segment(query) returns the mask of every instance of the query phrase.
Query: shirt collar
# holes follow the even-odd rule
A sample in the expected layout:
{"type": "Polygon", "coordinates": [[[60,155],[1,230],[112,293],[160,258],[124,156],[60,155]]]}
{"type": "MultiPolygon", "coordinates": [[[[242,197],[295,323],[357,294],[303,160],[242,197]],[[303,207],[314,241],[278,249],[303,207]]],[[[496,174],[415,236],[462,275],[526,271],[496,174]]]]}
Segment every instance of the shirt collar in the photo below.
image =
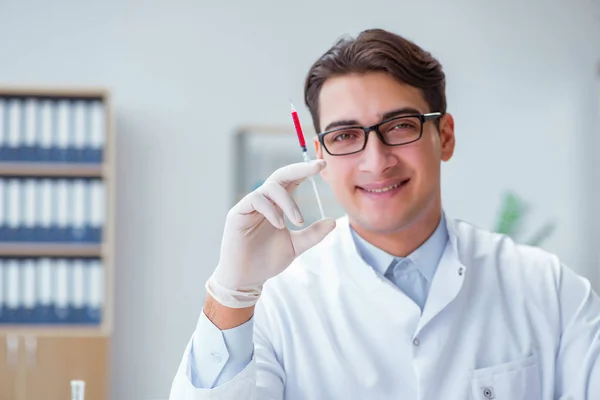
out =
{"type": "MultiPolygon", "coordinates": [[[[443,212],[441,220],[433,234],[418,248],[407,257],[413,262],[424,277],[431,282],[443,253],[449,237],[447,227],[445,214],[443,212]]],[[[350,227],[351,232],[357,249],[364,261],[380,274],[384,275],[394,260],[403,260],[404,258],[400,257],[396,257],[378,248],[365,240],[361,237],[350,227]]]]}

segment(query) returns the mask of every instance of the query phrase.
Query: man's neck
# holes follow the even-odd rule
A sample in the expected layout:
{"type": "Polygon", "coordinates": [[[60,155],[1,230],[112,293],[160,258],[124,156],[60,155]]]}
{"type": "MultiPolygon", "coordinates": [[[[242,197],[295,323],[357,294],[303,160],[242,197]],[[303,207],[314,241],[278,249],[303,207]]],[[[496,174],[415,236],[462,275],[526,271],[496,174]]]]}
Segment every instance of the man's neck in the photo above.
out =
{"type": "Polygon", "coordinates": [[[368,242],[388,253],[397,257],[406,257],[418,248],[434,233],[440,222],[442,215],[442,210],[440,205],[432,210],[429,210],[410,222],[410,224],[395,232],[389,233],[383,233],[370,231],[357,224],[351,224],[356,233],[368,242]]]}

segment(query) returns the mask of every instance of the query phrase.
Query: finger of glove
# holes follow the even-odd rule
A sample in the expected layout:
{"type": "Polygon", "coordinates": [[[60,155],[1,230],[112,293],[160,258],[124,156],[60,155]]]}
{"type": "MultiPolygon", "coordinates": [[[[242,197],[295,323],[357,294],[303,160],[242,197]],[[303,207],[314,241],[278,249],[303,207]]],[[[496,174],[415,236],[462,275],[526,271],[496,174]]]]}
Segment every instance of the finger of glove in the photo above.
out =
{"type": "Polygon", "coordinates": [[[298,206],[290,194],[278,183],[274,181],[267,181],[258,189],[264,196],[272,201],[287,217],[291,221],[296,225],[299,226],[303,223],[303,217],[298,206]]]}
{"type": "Polygon", "coordinates": [[[285,226],[281,211],[266,197],[258,191],[256,191],[250,194],[247,199],[248,201],[245,205],[239,209],[242,214],[248,214],[255,211],[262,215],[275,227],[281,229],[285,228],[285,226]]]}
{"type": "Polygon", "coordinates": [[[287,165],[275,171],[267,180],[277,182],[282,186],[291,189],[295,188],[301,182],[305,180],[305,179],[318,173],[326,166],[326,162],[321,159],[313,161],[296,163],[287,165]]]}
{"type": "Polygon", "coordinates": [[[330,218],[326,218],[313,223],[307,228],[297,231],[292,231],[291,234],[292,243],[294,248],[296,257],[320,242],[336,227],[336,221],[330,218]]]}

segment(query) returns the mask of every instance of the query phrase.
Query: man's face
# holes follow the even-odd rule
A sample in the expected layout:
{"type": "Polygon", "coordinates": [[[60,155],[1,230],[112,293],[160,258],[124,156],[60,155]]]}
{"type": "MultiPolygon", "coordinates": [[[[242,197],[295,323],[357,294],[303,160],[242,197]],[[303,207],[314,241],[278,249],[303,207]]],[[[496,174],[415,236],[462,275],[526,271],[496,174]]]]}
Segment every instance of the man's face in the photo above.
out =
{"type": "MultiPolygon", "coordinates": [[[[440,162],[449,160],[452,155],[454,146],[454,130],[452,117],[447,113],[440,121],[440,130],[436,129],[435,121],[424,122],[421,140],[401,146],[388,146],[381,142],[374,131],[370,131],[365,150],[359,153],[341,156],[331,156],[316,141],[317,157],[327,159],[327,166],[322,173],[354,225],[375,233],[393,233],[405,228],[441,207],[440,190],[440,162]]],[[[364,75],[354,74],[329,78],[322,87],[319,100],[321,130],[326,131],[333,124],[346,121],[354,125],[370,126],[381,122],[386,114],[405,108],[415,109],[419,114],[439,111],[430,110],[419,89],[401,83],[385,73],[369,73],[364,75]]]]}

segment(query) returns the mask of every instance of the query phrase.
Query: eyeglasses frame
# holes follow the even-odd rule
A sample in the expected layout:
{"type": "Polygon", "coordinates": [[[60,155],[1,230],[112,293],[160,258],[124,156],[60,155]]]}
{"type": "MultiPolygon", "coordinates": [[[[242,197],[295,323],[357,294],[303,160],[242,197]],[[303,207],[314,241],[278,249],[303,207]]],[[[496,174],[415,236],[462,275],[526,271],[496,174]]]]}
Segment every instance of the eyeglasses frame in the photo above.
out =
{"type": "Polygon", "coordinates": [[[420,140],[423,134],[423,127],[426,122],[436,120],[442,117],[442,112],[432,112],[432,113],[401,115],[390,118],[380,122],[374,125],[365,127],[361,126],[349,126],[336,128],[326,131],[317,134],[318,140],[327,153],[333,156],[344,156],[358,153],[364,150],[366,146],[370,132],[374,130],[376,134],[383,143],[388,146],[401,146],[416,142],[416,141],[420,140]],[[397,119],[401,119],[404,118],[418,118],[421,122],[419,136],[415,139],[408,142],[397,144],[388,144],[384,138],[380,131],[380,126],[397,119]],[[324,142],[324,137],[328,134],[343,131],[350,129],[362,129],[365,134],[365,138],[362,148],[353,152],[341,154],[332,154],[327,148],[324,142]]]}

